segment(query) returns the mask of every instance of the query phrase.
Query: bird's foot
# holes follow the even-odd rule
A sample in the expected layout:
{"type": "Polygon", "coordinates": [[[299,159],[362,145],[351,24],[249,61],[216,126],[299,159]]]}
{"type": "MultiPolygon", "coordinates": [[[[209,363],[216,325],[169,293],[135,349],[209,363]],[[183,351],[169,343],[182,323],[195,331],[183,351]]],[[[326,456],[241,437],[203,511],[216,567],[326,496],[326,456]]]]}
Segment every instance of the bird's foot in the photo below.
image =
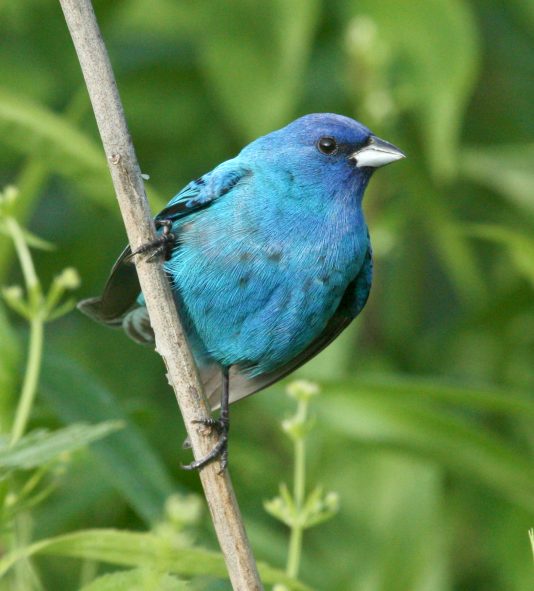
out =
{"type": "Polygon", "coordinates": [[[219,440],[207,455],[186,465],[182,465],[181,468],[188,471],[199,470],[216,459],[220,459],[220,467],[219,474],[224,472],[228,464],[228,441],[229,423],[228,419],[218,419],[208,418],[192,421],[195,423],[216,430],[219,435],[219,440]]]}
{"type": "Polygon", "coordinates": [[[142,245],[134,252],[129,255],[128,260],[132,259],[135,255],[144,254],[149,252],[152,253],[148,256],[147,261],[150,261],[164,254],[166,260],[171,254],[176,238],[175,234],[171,232],[172,228],[172,220],[156,220],[156,228],[163,228],[163,233],[153,240],[142,245]]]}

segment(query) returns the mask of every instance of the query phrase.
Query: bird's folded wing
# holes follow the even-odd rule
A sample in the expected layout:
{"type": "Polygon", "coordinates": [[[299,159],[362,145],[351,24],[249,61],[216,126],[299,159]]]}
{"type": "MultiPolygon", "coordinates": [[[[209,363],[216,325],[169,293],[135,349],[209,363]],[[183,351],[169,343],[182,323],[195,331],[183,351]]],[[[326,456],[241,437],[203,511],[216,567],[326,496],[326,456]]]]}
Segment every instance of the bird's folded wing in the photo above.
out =
{"type": "MultiPolygon", "coordinates": [[[[80,302],[77,307],[84,313],[96,321],[106,325],[120,327],[125,316],[135,308],[140,291],[140,287],[135,267],[131,259],[131,250],[128,245],[121,254],[113,266],[101,296],[87,299],[80,302]]],[[[180,191],[156,217],[157,221],[166,220],[176,222],[211,205],[215,201],[227,194],[242,180],[251,174],[251,170],[243,166],[235,159],[223,163],[212,171],[190,183],[180,191]]]]}

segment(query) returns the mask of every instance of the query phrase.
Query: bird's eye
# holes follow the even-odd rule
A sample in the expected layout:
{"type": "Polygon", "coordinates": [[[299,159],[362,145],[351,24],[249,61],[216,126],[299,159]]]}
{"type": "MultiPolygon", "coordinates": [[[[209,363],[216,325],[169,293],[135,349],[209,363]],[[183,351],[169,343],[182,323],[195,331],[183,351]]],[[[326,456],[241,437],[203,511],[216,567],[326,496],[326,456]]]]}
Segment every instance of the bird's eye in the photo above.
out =
{"type": "Polygon", "coordinates": [[[332,155],[336,152],[338,147],[335,139],[331,137],[323,137],[318,140],[317,144],[317,148],[324,154],[328,155],[332,155]]]}

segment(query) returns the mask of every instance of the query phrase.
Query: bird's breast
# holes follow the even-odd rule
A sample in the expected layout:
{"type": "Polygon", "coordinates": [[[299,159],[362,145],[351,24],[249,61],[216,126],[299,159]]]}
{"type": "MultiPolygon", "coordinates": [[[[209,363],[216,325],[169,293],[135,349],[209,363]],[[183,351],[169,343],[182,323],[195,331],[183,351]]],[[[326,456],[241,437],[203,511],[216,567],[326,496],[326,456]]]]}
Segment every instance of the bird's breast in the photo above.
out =
{"type": "Polygon", "coordinates": [[[225,365],[249,365],[258,373],[272,370],[290,360],[320,334],[337,307],[346,288],[360,269],[366,248],[366,232],[359,220],[350,221],[342,216],[322,217],[287,211],[282,204],[262,213],[242,203],[221,213],[212,207],[202,215],[185,223],[180,234],[180,246],[167,266],[188,322],[208,356],[225,365]]]}

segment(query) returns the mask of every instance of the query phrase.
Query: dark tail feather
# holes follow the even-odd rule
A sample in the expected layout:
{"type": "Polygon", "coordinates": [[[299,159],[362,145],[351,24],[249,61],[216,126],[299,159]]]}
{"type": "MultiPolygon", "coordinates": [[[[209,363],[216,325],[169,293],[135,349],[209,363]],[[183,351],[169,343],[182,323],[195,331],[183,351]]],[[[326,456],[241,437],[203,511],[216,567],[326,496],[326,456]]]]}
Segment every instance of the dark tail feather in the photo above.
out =
{"type": "Polygon", "coordinates": [[[120,327],[122,324],[122,317],[114,317],[112,318],[104,314],[102,307],[102,297],[93,297],[81,301],[77,304],[77,308],[84,314],[93,320],[99,323],[107,326],[120,327]]]}
{"type": "Polygon", "coordinates": [[[146,307],[142,306],[134,308],[120,316],[110,316],[104,312],[101,296],[83,300],[78,303],[77,308],[84,314],[99,323],[109,327],[122,328],[131,339],[140,344],[154,344],[154,334],[149,319],[146,307]]]}

